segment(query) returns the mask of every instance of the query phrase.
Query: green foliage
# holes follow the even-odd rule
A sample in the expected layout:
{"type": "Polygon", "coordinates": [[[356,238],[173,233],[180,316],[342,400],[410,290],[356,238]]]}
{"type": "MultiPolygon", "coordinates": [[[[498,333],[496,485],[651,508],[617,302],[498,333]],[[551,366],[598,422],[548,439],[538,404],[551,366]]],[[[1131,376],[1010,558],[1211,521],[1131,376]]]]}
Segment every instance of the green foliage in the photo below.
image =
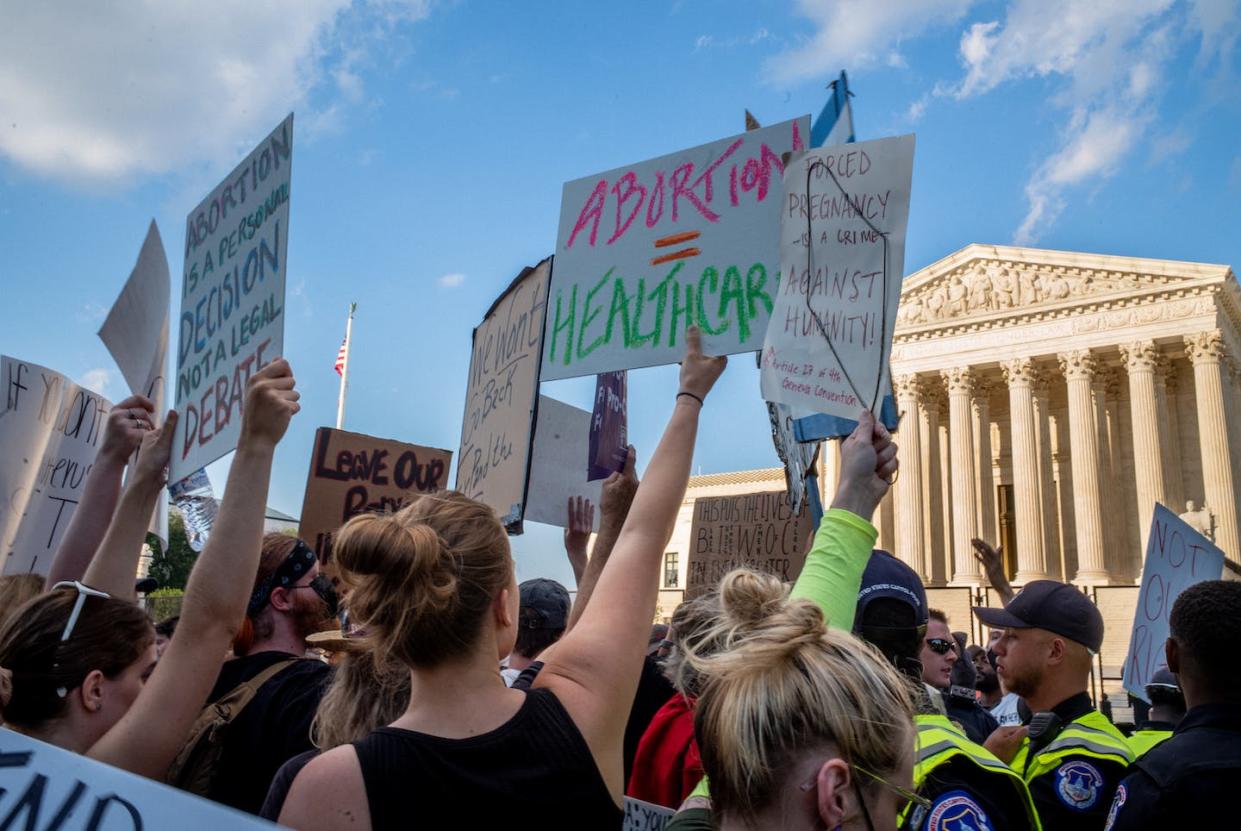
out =
{"type": "Polygon", "coordinates": [[[170,511],[168,524],[169,542],[167,550],[163,549],[158,538],[148,533],[146,542],[150,545],[153,555],[149,575],[159,581],[161,589],[184,590],[197,555],[189,545],[186,535],[182,516],[177,511],[170,511]]]}
{"type": "Polygon", "coordinates": [[[159,622],[180,614],[184,591],[180,589],[162,587],[146,595],[146,608],[152,620],[159,622]]]}

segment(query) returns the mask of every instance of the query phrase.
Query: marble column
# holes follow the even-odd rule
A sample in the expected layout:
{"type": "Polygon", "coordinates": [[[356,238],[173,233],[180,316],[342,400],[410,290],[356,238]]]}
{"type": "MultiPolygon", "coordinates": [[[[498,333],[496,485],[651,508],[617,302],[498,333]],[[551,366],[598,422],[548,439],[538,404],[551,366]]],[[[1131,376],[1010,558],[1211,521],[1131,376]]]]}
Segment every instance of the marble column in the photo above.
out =
{"type": "Polygon", "coordinates": [[[998,539],[995,501],[996,497],[994,480],[990,409],[989,399],[991,386],[985,379],[976,378],[973,402],[973,427],[975,446],[975,475],[977,484],[978,512],[977,528],[980,536],[994,545],[998,539]]]}
{"type": "Polygon", "coordinates": [[[1041,488],[1039,493],[1046,562],[1054,578],[1065,579],[1063,564],[1064,560],[1060,540],[1060,514],[1056,483],[1056,464],[1052,431],[1052,417],[1050,409],[1050,380],[1046,372],[1038,371],[1032,383],[1036,442],[1036,450],[1041,488]]]}
{"type": "Polygon", "coordinates": [[[1032,359],[1022,358],[1002,363],[1002,370],[1009,390],[1013,477],[1018,563],[1017,582],[1022,583],[1048,577],[1044,540],[1043,520],[1041,514],[1041,482],[1039,478],[1033,388],[1037,370],[1032,359]]]}
{"type": "Polygon", "coordinates": [[[1154,376],[1159,423],[1164,426],[1161,448],[1168,507],[1177,513],[1184,510],[1185,500],[1183,489],[1181,460],[1180,456],[1178,415],[1175,400],[1177,384],[1171,359],[1164,355],[1160,355],[1154,376]]]}
{"type": "Polygon", "coordinates": [[[953,516],[951,500],[951,477],[952,465],[951,461],[950,416],[947,396],[941,393],[940,400],[939,422],[940,478],[939,487],[942,497],[940,509],[943,523],[940,547],[941,554],[936,566],[941,584],[945,585],[951,580],[954,568],[953,555],[953,516]]]}
{"type": "Polygon", "coordinates": [[[898,410],[903,415],[896,438],[899,445],[900,471],[895,487],[896,511],[896,556],[917,572],[925,580],[925,543],[924,512],[928,509],[924,500],[922,428],[920,409],[920,383],[916,375],[906,375],[894,378],[898,410]]]}
{"type": "Polygon", "coordinates": [[[1241,540],[1239,540],[1235,485],[1232,468],[1222,372],[1225,349],[1221,332],[1214,330],[1185,337],[1186,352],[1193,365],[1206,506],[1215,516],[1215,542],[1233,562],[1241,562],[1241,540]]]}
{"type": "Polygon", "coordinates": [[[980,582],[979,566],[972,553],[972,539],[978,535],[977,518],[977,503],[973,411],[972,403],[975,375],[969,367],[958,367],[941,372],[948,390],[949,406],[953,532],[952,555],[952,584],[957,585],[972,585],[980,582]]]}
{"type": "Polygon", "coordinates": [[[1143,553],[1146,549],[1155,502],[1167,504],[1167,493],[1163,470],[1159,416],[1154,377],[1159,351],[1153,341],[1142,341],[1120,346],[1128,374],[1134,453],[1134,466],[1137,489],[1140,548],[1143,553]]]}
{"type": "Polygon", "coordinates": [[[943,583],[943,572],[937,573],[936,564],[941,562],[944,527],[943,516],[944,494],[939,486],[942,479],[941,464],[939,418],[939,400],[942,394],[937,380],[924,379],[920,385],[922,405],[919,411],[923,455],[922,474],[922,491],[924,495],[924,502],[921,511],[924,527],[923,567],[919,570],[927,584],[943,583]]]}
{"type": "Polygon", "coordinates": [[[1103,534],[1104,520],[1102,511],[1097,422],[1091,388],[1096,370],[1096,359],[1089,350],[1078,350],[1059,354],[1060,364],[1066,379],[1068,395],[1071,465],[1078,569],[1075,582],[1081,585],[1106,585],[1110,579],[1106,562],[1106,551],[1103,534]]]}
{"type": "Polygon", "coordinates": [[[890,488],[879,504],[876,517],[874,521],[878,534],[876,545],[879,549],[892,553],[895,548],[894,492],[890,488]]]}
{"type": "Polygon", "coordinates": [[[1114,579],[1120,574],[1121,550],[1128,545],[1122,529],[1110,519],[1118,516],[1120,502],[1111,483],[1119,481],[1119,446],[1114,437],[1109,416],[1108,399],[1109,386],[1113,379],[1112,372],[1097,362],[1092,385],[1095,424],[1098,447],[1100,481],[1106,484],[1100,488],[1100,504],[1104,517],[1108,519],[1103,525],[1104,550],[1106,567],[1114,579]]]}

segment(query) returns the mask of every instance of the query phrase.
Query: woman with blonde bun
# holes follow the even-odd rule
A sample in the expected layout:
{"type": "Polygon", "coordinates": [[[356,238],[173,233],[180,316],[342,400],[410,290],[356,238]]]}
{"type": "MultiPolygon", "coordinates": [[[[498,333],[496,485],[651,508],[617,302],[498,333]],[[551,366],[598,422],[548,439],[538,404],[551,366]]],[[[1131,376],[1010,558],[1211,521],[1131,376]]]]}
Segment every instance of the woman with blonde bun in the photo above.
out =
{"type": "Polygon", "coordinates": [[[689,328],[673,411],[589,605],[564,637],[540,656],[545,664],[529,692],[504,685],[498,661],[512,651],[516,638],[519,594],[507,536],[493,510],[459,492],[429,494],[392,516],[357,516],[345,525],[332,545],[353,619],[365,628],[379,659],[394,658],[409,668],[410,704],[400,719],[359,741],[330,750],[309,763],[294,781],[280,817],[280,824],[313,831],[435,827],[620,828],[622,817],[624,728],[639,679],[657,597],[661,561],[687,486],[700,408],[727,360],[703,356],[697,328],[689,328]]]}
{"type": "Polygon", "coordinates": [[[698,656],[692,643],[687,646],[686,664],[698,674],[701,691],[693,718],[706,774],[710,781],[716,827],[722,829],[896,829],[897,817],[911,798],[914,735],[913,708],[908,684],[893,667],[867,645],[848,634],[828,628],[819,607],[808,599],[787,600],[785,588],[772,576],[741,569],[727,574],[719,587],[721,619],[698,640],[711,646],[711,655],[698,656]]]}

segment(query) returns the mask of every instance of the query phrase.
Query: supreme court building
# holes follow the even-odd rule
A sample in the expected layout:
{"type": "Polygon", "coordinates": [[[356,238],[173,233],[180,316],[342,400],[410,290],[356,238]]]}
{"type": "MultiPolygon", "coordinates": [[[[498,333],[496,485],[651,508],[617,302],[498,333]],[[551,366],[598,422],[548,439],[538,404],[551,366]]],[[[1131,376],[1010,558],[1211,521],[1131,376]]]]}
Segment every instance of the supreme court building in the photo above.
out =
{"type": "MultiPolygon", "coordinates": [[[[1192,500],[1199,524],[1212,528],[1215,541],[1233,561],[1241,561],[1237,508],[1241,448],[1241,291],[1229,266],[972,244],[905,278],[890,363],[901,420],[897,433],[901,462],[899,478],[875,517],[880,547],[891,551],[918,571],[928,587],[983,586],[986,582],[972,554],[970,539],[977,536],[1002,544],[1010,577],[1018,584],[1045,576],[1088,586],[1133,586],[1139,574],[1154,502],[1161,502],[1180,515],[1192,500]]],[[[693,500],[698,496],[783,489],[783,472],[775,469],[693,477],[665,563],[662,606],[669,614],[685,581],[693,500]]],[[[823,487],[829,498],[835,483],[839,443],[830,443],[821,455],[823,487]]]]}

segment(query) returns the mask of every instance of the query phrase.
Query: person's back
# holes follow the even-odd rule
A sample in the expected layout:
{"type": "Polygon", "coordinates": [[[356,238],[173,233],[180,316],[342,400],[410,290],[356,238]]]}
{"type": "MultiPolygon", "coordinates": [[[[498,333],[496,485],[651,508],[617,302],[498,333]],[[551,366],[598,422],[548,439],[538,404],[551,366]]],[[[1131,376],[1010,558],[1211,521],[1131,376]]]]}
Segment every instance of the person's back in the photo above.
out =
{"type": "Polygon", "coordinates": [[[1148,719],[1138,724],[1136,728],[1127,738],[1136,758],[1140,759],[1152,749],[1171,737],[1177,726],[1186,714],[1185,701],[1175,675],[1165,668],[1156,671],[1145,686],[1145,692],[1151,704],[1148,719]]]}

